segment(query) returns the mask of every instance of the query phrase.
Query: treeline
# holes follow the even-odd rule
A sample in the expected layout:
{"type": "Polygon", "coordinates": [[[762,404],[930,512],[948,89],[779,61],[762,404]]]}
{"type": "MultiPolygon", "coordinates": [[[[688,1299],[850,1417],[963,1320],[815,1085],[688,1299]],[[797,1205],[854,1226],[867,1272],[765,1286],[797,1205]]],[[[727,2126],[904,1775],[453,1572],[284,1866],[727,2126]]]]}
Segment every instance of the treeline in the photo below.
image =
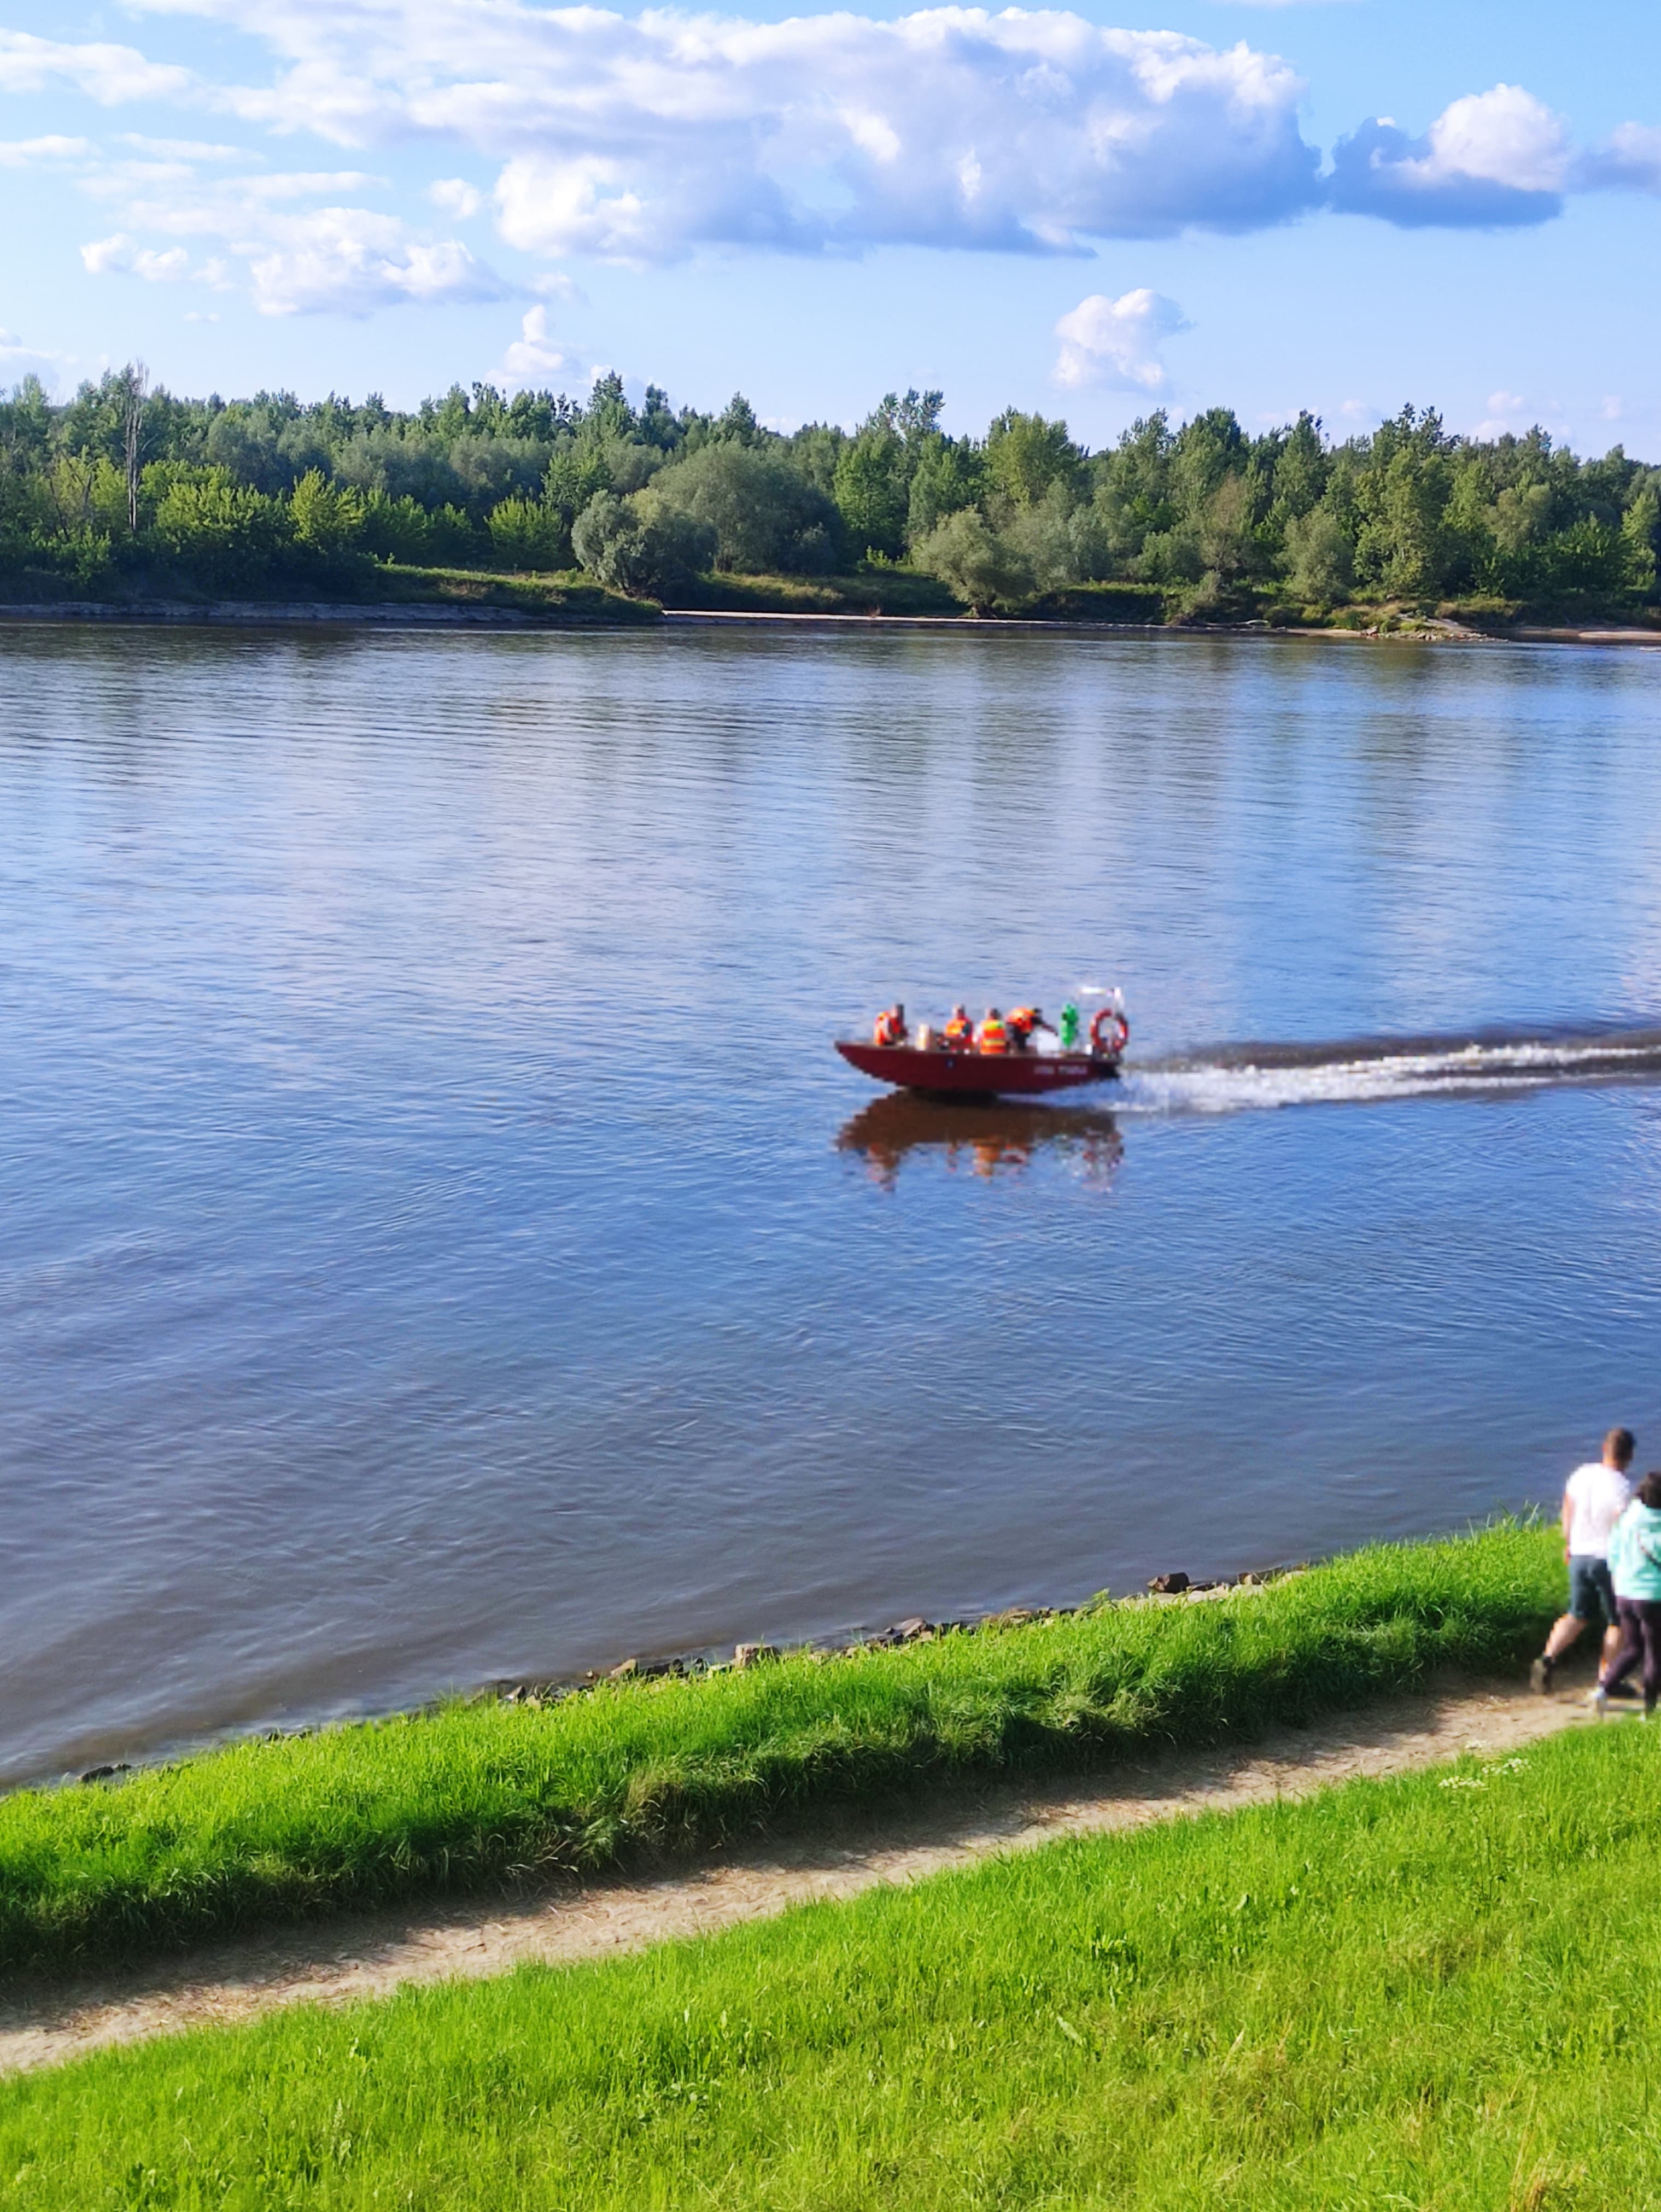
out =
{"type": "Polygon", "coordinates": [[[348,587],[378,563],[546,573],[572,568],[630,595],[672,595],[709,572],[815,577],[899,565],[938,579],[977,611],[1013,611],[1069,588],[1116,584],[1179,614],[1329,613],[1351,603],[1636,609],[1656,599],[1661,472],[1615,450],[1584,461],[1538,430],[1485,441],[1450,435],[1436,412],[1409,408],[1371,434],[1333,443],[1311,414],[1254,437],[1224,408],[1174,427],[1163,411],[1140,419],[1108,450],[1089,453],[1059,421],[1007,410],[978,438],[941,430],[941,393],[889,395],[854,432],[813,423],[785,435],[764,428],[741,396],[718,415],[672,408],[655,386],[634,407],[616,376],[599,380],[587,398],[458,387],[408,413],[334,398],[307,405],[283,392],[234,402],[176,398],[129,367],[55,405],[32,379],[0,403],[0,573],[99,589],[125,576],[234,590],[292,584],[348,587]]]}

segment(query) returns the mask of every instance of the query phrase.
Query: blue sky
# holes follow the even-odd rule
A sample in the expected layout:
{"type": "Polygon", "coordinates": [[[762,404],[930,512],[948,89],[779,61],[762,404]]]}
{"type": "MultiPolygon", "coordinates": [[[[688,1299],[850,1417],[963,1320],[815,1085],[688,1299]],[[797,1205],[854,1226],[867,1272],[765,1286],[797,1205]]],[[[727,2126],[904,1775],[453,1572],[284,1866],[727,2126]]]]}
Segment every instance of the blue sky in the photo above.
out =
{"type": "Polygon", "coordinates": [[[36,368],[58,390],[133,356],[179,391],[381,391],[395,404],[476,377],[581,391],[598,366],[711,406],[740,386],[767,421],[855,420],[889,387],[940,386],[952,428],[977,427],[1006,404],[1062,413],[1094,445],[1154,404],[1183,414],[1222,401],[1255,427],[1311,406],[1341,435],[1410,400],[1439,404],[1455,428],[1546,426],[1580,447],[1660,455],[1661,12],[1626,0],[1567,15],[1537,1],[1355,0],[1061,9],[558,10],[519,0],[139,0],[127,6],[12,0],[0,38],[0,381],[36,368]]]}

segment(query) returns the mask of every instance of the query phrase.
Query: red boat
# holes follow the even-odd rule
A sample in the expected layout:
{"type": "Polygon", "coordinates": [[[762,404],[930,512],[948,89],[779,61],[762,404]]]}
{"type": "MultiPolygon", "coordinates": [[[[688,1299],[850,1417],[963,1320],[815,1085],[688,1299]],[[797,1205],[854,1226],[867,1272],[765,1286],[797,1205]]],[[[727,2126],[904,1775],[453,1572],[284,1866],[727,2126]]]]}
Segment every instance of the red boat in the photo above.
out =
{"type": "Polygon", "coordinates": [[[920,1049],[910,1044],[895,1046],[837,1039],[835,1048],[855,1067],[876,1080],[938,1097],[1034,1097],[1110,1080],[1117,1077],[1123,1042],[1108,1051],[1042,1053],[1034,1051],[984,1054],[975,1050],[920,1049]]]}

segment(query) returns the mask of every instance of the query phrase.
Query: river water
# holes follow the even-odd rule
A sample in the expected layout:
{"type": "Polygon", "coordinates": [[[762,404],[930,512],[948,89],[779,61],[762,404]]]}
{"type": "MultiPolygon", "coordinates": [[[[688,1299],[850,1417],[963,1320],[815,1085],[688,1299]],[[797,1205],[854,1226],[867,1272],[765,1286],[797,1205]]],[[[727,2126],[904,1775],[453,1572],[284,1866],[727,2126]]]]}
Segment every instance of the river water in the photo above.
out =
{"type": "Polygon", "coordinates": [[[0,1778],[54,1773],[238,1729],[399,1705],[451,1688],[751,1638],[782,1640],[1135,1588],[1163,1568],[1209,1577],[1545,1500],[1616,1419],[1661,1463],[1661,653],[1214,639],[686,630],[609,636],[227,634],[39,629],[0,633],[0,1474],[6,1508],[0,1778]],[[897,994],[916,1014],[1121,984],[1135,1024],[1128,1080],[1079,1107],[950,1112],[879,1097],[828,1045],[897,994]]]}

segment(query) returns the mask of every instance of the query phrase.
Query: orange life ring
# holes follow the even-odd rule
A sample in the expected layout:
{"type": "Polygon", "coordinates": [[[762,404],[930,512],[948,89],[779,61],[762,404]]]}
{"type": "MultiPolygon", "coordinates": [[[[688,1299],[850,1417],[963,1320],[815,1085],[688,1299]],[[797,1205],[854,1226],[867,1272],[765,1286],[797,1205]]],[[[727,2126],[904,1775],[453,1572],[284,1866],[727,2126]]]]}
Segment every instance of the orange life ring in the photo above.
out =
{"type": "Polygon", "coordinates": [[[1122,1054],[1128,1043],[1129,1030],[1127,1018],[1122,1012],[1111,1006],[1103,1006],[1092,1018],[1088,1033],[1092,1056],[1116,1058],[1122,1054]],[[1110,1024],[1111,1036],[1104,1036],[1104,1031],[1110,1024]]]}

